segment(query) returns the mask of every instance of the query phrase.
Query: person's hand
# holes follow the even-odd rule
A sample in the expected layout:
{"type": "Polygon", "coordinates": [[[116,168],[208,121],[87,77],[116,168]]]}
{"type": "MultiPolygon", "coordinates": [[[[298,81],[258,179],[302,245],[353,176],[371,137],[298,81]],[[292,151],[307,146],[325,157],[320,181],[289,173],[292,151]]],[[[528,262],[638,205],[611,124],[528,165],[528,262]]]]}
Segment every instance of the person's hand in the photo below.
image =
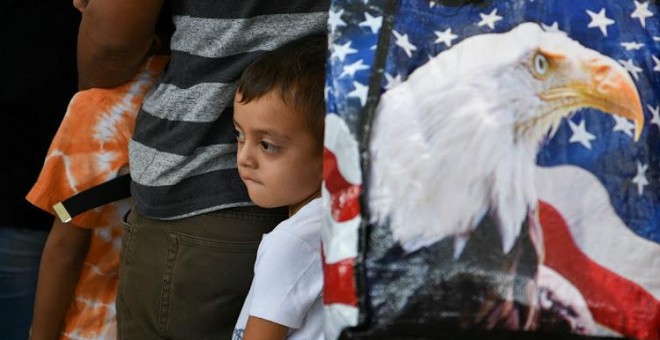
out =
{"type": "Polygon", "coordinates": [[[86,7],[89,1],[90,0],[73,0],[73,6],[77,9],[82,13],[86,7]]]}

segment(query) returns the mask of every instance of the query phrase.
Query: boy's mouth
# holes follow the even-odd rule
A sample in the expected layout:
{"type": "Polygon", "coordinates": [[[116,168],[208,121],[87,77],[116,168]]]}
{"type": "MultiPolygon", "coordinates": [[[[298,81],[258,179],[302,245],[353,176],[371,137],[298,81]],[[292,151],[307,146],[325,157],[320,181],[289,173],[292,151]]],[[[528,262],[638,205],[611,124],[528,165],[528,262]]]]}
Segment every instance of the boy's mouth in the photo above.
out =
{"type": "Polygon", "coordinates": [[[239,175],[244,182],[251,182],[255,183],[260,184],[260,182],[252,177],[244,174],[239,171],[239,175]]]}

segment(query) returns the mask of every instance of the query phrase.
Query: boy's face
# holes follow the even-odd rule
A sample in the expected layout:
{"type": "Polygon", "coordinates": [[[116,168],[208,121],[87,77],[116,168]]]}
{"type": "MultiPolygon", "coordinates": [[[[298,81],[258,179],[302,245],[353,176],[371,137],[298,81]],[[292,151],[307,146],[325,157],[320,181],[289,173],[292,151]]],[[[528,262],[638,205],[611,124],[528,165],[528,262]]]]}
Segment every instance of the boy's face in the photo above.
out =
{"type": "MultiPolygon", "coordinates": [[[[322,149],[318,140],[309,129],[303,114],[294,111],[283,103],[279,97],[271,91],[260,98],[245,104],[234,101],[234,123],[237,133],[238,148],[237,159],[239,173],[248,190],[249,196],[256,205],[263,207],[272,207],[289,206],[293,212],[319,194],[322,180],[322,149]]],[[[240,92],[235,97],[240,100],[240,92]]]]}

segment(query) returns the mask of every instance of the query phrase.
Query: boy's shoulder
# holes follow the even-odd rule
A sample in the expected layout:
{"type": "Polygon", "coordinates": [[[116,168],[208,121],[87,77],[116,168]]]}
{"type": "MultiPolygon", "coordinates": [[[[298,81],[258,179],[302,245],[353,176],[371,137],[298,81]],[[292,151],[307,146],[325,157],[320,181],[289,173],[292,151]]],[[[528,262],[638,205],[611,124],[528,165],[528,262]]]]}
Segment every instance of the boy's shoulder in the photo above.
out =
{"type": "Polygon", "coordinates": [[[289,240],[294,242],[298,242],[302,241],[315,249],[320,247],[322,224],[322,218],[323,214],[321,198],[316,198],[304,206],[295,214],[279,224],[273,231],[266,235],[265,239],[289,240]]]}
{"type": "Polygon", "coordinates": [[[320,200],[316,200],[309,203],[294,215],[281,223],[272,231],[265,235],[259,247],[255,269],[255,280],[261,281],[263,278],[287,276],[287,279],[282,279],[292,285],[296,284],[301,278],[318,275],[314,270],[321,268],[321,245],[322,213],[320,200]]]}

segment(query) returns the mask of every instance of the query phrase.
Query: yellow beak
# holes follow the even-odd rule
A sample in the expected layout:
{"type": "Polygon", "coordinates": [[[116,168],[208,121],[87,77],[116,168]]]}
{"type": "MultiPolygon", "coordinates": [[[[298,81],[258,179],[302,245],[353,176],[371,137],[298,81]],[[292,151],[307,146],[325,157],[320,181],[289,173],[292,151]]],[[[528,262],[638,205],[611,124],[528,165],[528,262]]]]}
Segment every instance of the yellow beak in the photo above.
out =
{"type": "Polygon", "coordinates": [[[563,101],[565,108],[570,109],[589,107],[611,114],[619,116],[633,121],[635,125],[634,140],[638,141],[644,125],[644,116],[641,101],[637,89],[633,80],[624,68],[612,60],[603,56],[591,57],[582,61],[580,66],[583,76],[569,83],[564,87],[551,89],[541,94],[542,99],[563,101]]]}
{"type": "Polygon", "coordinates": [[[641,134],[644,123],[644,116],[641,101],[637,89],[633,80],[624,68],[617,64],[611,62],[603,63],[601,59],[592,59],[585,64],[585,68],[590,71],[592,84],[585,95],[593,98],[592,103],[593,107],[602,111],[632,120],[635,124],[634,140],[637,141],[641,134]]]}

